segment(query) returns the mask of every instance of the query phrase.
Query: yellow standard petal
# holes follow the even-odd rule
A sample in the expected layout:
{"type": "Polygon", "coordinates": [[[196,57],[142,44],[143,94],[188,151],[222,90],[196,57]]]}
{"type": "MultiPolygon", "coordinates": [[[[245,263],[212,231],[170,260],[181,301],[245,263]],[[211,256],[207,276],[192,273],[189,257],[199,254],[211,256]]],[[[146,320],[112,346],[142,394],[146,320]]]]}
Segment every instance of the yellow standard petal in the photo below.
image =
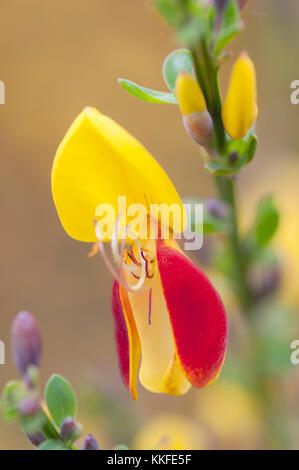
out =
{"type": "Polygon", "coordinates": [[[175,89],[176,93],[176,97],[182,114],[187,115],[197,112],[201,112],[207,110],[205,99],[201,90],[196,80],[189,74],[185,72],[181,72],[178,77],[176,81],[176,85],[175,89]]]}
{"type": "Polygon", "coordinates": [[[228,92],[223,106],[222,115],[224,125],[229,135],[235,139],[240,139],[245,136],[256,119],[258,114],[256,78],[255,67],[252,61],[246,52],[243,52],[234,65],[230,81],[228,92]]]}
{"type": "MultiPolygon", "coordinates": [[[[57,211],[63,227],[70,236],[78,240],[88,242],[96,241],[94,223],[96,208],[101,204],[110,204],[117,218],[118,210],[119,196],[125,196],[127,207],[132,204],[141,204],[147,207],[151,204],[167,204],[170,208],[171,204],[178,204],[182,212],[182,221],[184,212],[181,200],[167,175],[157,162],[137,140],[111,119],[92,108],[86,108],[76,119],[68,131],[58,149],[54,160],[52,172],[52,192],[57,211]]],[[[180,232],[182,228],[182,222],[176,227],[170,223],[170,227],[176,232],[180,232]]]]}

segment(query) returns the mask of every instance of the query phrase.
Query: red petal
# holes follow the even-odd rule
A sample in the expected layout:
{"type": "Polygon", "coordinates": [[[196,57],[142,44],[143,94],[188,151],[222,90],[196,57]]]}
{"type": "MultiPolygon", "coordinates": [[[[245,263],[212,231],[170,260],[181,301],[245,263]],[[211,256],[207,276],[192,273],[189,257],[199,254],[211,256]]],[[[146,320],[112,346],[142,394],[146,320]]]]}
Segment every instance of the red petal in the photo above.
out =
{"type": "Polygon", "coordinates": [[[137,376],[140,357],[140,343],[135,323],[126,291],[114,280],[112,291],[112,310],[115,322],[115,332],[119,365],[120,371],[123,381],[135,400],[137,400],[137,376]]]}
{"type": "Polygon", "coordinates": [[[164,240],[158,240],[157,245],[157,260],[173,333],[179,361],[189,381],[196,387],[204,387],[217,378],[224,360],[227,341],[227,326],[225,310],[218,294],[206,276],[183,254],[175,248],[174,243],[167,245],[164,240]]]}

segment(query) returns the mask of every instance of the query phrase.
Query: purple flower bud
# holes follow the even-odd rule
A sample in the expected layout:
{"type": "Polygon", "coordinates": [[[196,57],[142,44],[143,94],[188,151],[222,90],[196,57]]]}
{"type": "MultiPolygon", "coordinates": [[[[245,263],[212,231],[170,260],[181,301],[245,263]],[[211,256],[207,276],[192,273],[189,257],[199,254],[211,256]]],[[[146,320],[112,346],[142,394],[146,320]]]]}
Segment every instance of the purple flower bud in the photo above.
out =
{"type": "Polygon", "coordinates": [[[214,0],[214,3],[219,11],[222,11],[223,9],[226,5],[228,0],[214,0]]]}
{"type": "Polygon", "coordinates": [[[22,376],[26,373],[28,367],[31,365],[38,367],[40,363],[41,349],[41,338],[39,330],[34,317],[28,312],[22,311],[16,317],[12,325],[11,332],[12,352],[15,365],[22,376]]]}
{"type": "Polygon", "coordinates": [[[84,450],[100,450],[100,448],[96,440],[93,435],[89,434],[87,435],[86,436],[84,440],[83,449],[84,450]]]}
{"type": "MultiPolygon", "coordinates": [[[[218,10],[221,11],[222,11],[227,4],[228,2],[228,0],[214,0],[214,3],[218,10]]],[[[239,6],[240,10],[244,7],[247,2],[247,0],[237,0],[237,2],[239,6]]]]}
{"type": "Polygon", "coordinates": [[[204,205],[205,209],[209,214],[213,216],[221,219],[225,219],[228,217],[229,213],[229,209],[228,205],[219,199],[215,198],[209,198],[204,201],[204,205]]]}
{"type": "Polygon", "coordinates": [[[251,286],[257,300],[260,300],[274,293],[279,287],[281,279],[281,272],[278,266],[275,266],[266,268],[258,267],[251,270],[250,275],[251,286]]]}
{"type": "Polygon", "coordinates": [[[33,415],[39,412],[40,410],[40,405],[36,398],[34,397],[27,397],[19,403],[19,410],[21,415],[24,416],[28,416],[33,415]]]}
{"type": "Polygon", "coordinates": [[[37,448],[40,444],[46,440],[43,434],[39,432],[32,434],[28,434],[27,432],[27,436],[30,441],[33,445],[33,446],[37,448]]]}
{"type": "Polygon", "coordinates": [[[62,424],[60,434],[63,441],[69,441],[74,442],[82,433],[82,426],[78,423],[72,418],[66,418],[62,424]]]}

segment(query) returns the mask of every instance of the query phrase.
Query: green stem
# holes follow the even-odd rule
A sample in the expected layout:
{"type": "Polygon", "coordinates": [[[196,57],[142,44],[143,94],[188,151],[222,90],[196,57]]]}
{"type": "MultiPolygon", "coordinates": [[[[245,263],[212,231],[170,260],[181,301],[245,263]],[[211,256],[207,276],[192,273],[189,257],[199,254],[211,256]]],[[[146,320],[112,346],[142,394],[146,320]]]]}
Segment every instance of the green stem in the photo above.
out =
{"type": "MultiPolygon", "coordinates": [[[[235,291],[240,303],[243,312],[247,314],[248,326],[250,330],[250,340],[252,344],[250,348],[251,356],[249,360],[252,371],[252,377],[255,385],[256,393],[260,401],[264,415],[264,419],[268,432],[269,444],[271,448],[280,448],[285,447],[287,441],[286,437],[277,424],[277,414],[275,406],[275,401],[269,391],[268,385],[259,367],[259,361],[255,354],[255,344],[256,332],[254,329],[252,321],[253,319],[252,315],[254,304],[254,298],[248,282],[248,275],[245,256],[242,246],[238,223],[238,218],[235,193],[235,181],[224,176],[215,176],[215,182],[221,199],[227,203],[231,210],[231,223],[227,233],[232,258],[233,276],[235,291]]],[[[212,143],[217,155],[218,160],[227,155],[226,134],[222,119],[222,103],[219,86],[218,77],[218,66],[211,52],[208,48],[204,39],[199,44],[197,50],[191,50],[194,64],[194,68],[197,79],[206,100],[208,110],[213,118],[214,128],[214,134],[212,143]]]]}
{"type": "Polygon", "coordinates": [[[202,41],[201,48],[202,52],[201,56],[202,56],[200,61],[196,49],[191,51],[193,59],[195,73],[198,82],[206,100],[208,110],[213,118],[214,128],[214,136],[217,149],[220,154],[223,154],[225,150],[226,137],[221,115],[222,107],[221,97],[218,79],[218,67],[214,66],[205,43],[206,42],[202,41]]]}
{"type": "Polygon", "coordinates": [[[244,260],[240,238],[238,223],[237,210],[236,203],[234,182],[231,180],[223,176],[215,176],[215,181],[221,197],[229,206],[231,211],[231,222],[228,234],[234,266],[234,279],[235,289],[241,304],[241,305],[245,312],[249,311],[252,305],[253,300],[251,291],[248,284],[247,277],[247,272],[244,260]]]}
{"type": "MultiPolygon", "coordinates": [[[[199,84],[205,96],[208,109],[213,119],[214,125],[214,139],[220,156],[224,154],[226,143],[226,136],[221,114],[222,106],[218,80],[218,68],[214,65],[205,42],[206,41],[202,41],[201,46],[201,56],[203,64],[201,65],[195,50],[192,51],[195,72],[199,84]]],[[[235,197],[234,181],[223,176],[216,176],[215,180],[220,196],[229,206],[231,210],[231,227],[228,233],[234,265],[234,283],[236,287],[236,291],[244,311],[248,311],[252,303],[252,295],[248,286],[246,268],[242,251],[238,225],[237,211],[235,197]]]]}

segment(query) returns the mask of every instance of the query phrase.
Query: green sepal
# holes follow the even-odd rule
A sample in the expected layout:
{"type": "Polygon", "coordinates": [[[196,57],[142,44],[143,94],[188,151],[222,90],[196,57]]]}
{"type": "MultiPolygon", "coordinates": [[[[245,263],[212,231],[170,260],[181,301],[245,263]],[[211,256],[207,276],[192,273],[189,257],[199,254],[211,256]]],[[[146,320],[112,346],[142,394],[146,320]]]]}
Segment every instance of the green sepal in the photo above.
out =
{"type": "Polygon", "coordinates": [[[220,56],[219,55],[230,41],[239,33],[242,27],[242,23],[240,19],[239,12],[239,8],[236,0],[228,0],[222,12],[221,17],[221,23],[219,32],[216,37],[214,45],[214,52],[216,56],[220,56]]]}

